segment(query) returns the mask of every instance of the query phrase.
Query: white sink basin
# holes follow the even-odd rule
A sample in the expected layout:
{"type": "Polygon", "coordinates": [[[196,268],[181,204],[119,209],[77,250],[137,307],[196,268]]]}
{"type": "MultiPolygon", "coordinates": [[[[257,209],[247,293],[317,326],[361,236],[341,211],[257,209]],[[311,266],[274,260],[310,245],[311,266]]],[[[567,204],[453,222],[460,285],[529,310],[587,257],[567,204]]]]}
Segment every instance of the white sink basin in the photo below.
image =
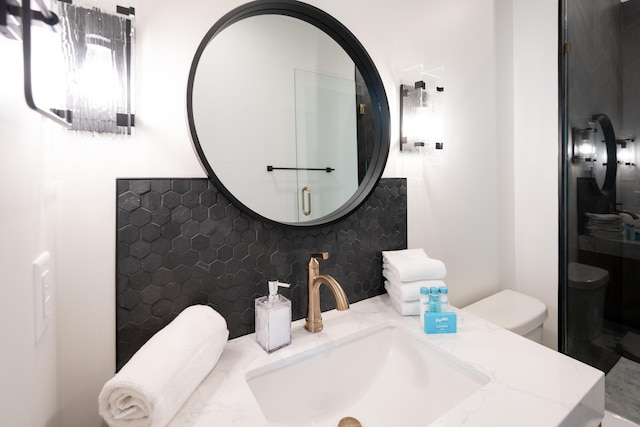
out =
{"type": "Polygon", "coordinates": [[[489,382],[489,378],[461,362],[447,357],[419,336],[415,336],[395,326],[387,325],[368,329],[286,360],[251,371],[247,375],[247,382],[270,425],[297,426],[337,426],[340,419],[348,416],[357,418],[365,427],[382,426],[425,426],[489,382]]]}

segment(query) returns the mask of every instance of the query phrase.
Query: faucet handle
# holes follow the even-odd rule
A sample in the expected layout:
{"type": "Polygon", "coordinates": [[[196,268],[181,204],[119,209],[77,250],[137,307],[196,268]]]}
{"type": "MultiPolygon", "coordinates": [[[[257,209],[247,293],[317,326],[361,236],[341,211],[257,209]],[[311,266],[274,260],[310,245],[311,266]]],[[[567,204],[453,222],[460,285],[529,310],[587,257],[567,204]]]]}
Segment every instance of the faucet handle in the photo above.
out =
{"type": "Polygon", "coordinates": [[[314,258],[321,259],[325,260],[329,258],[329,253],[327,252],[313,252],[310,254],[311,258],[314,258]]]}

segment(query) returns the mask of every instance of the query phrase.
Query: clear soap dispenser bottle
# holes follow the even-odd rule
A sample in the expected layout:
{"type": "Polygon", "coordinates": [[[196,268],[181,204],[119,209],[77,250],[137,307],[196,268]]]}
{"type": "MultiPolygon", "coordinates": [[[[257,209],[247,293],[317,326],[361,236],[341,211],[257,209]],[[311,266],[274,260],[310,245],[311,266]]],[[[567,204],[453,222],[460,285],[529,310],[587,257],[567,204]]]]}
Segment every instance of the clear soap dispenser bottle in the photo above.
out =
{"type": "Polygon", "coordinates": [[[269,353],[291,344],[291,301],[277,293],[278,287],[288,287],[291,285],[277,281],[269,281],[269,295],[255,299],[255,318],[256,340],[261,347],[269,353]]]}

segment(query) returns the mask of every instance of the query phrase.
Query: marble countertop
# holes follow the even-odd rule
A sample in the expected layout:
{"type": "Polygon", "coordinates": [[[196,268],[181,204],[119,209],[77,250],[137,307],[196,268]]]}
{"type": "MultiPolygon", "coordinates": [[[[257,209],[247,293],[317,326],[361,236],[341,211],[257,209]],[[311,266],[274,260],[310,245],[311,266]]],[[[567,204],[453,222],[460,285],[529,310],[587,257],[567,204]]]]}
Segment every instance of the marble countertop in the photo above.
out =
{"type": "Polygon", "coordinates": [[[578,235],[578,246],[580,250],[592,252],[629,259],[640,260],[640,241],[636,241],[618,240],[599,238],[586,235],[578,235]]]}
{"type": "MultiPolygon", "coordinates": [[[[458,332],[454,334],[432,335],[423,334],[419,336],[452,358],[467,364],[488,377],[489,382],[428,426],[546,426],[598,426],[604,415],[604,374],[596,369],[457,309],[452,309],[458,313],[458,332]]],[[[386,322],[407,330],[422,330],[417,316],[400,316],[392,309],[387,294],[352,304],[348,311],[331,311],[323,313],[324,330],[314,335],[304,330],[304,319],[292,323],[292,344],[268,355],[256,342],[254,333],[228,341],[217,365],[196,390],[171,422],[170,427],[238,426],[267,427],[271,425],[265,418],[246,381],[246,372],[291,358],[306,351],[363,330],[386,322]]]]}

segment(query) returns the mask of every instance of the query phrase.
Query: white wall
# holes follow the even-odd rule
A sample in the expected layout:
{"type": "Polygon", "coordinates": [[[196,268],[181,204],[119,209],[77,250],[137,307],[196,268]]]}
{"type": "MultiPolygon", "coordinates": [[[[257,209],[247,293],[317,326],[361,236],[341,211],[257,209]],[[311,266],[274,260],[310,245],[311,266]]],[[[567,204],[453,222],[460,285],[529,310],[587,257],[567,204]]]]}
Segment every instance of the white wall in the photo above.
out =
{"type": "MultiPolygon", "coordinates": [[[[462,306],[502,288],[516,288],[540,297],[549,305],[552,318],[556,317],[557,210],[556,13],[555,1],[528,2],[503,0],[435,0],[390,2],[383,0],[311,0],[351,29],[369,52],[383,79],[392,111],[392,148],[385,177],[408,176],[409,189],[409,247],[424,247],[430,255],[446,261],[452,304],[462,306]],[[411,160],[398,154],[398,86],[405,69],[421,63],[425,69],[444,66],[445,106],[445,156],[442,164],[416,170],[411,160]]],[[[115,337],[115,177],[205,177],[192,148],[186,123],[186,83],[191,60],[199,41],[216,19],[242,2],[195,0],[185,9],[167,1],[140,1],[136,8],[137,53],[136,130],[133,138],[108,138],[68,134],[52,127],[26,110],[18,86],[4,88],[0,103],[0,169],[3,175],[0,190],[4,207],[13,200],[21,202],[18,208],[0,210],[4,241],[1,257],[6,280],[0,291],[2,367],[2,424],[43,427],[51,419],[69,427],[102,425],[97,415],[97,392],[114,371],[115,337]],[[57,268],[57,317],[47,341],[34,346],[30,282],[30,263],[43,248],[52,246],[57,268]],[[47,164],[57,184],[56,212],[43,202],[45,176],[37,162],[47,164]],[[55,214],[58,223],[53,243],[39,219],[55,214]],[[22,382],[11,395],[3,378],[22,382]],[[21,408],[34,419],[22,424],[18,415],[21,408]],[[43,146],[51,147],[51,155],[44,155],[43,146]],[[58,370],[50,365],[57,355],[58,370]]],[[[20,81],[19,53],[6,40],[0,40],[4,66],[0,71],[20,81]]]]}
{"type": "Polygon", "coordinates": [[[32,280],[32,263],[43,251],[52,249],[55,243],[55,192],[48,167],[48,154],[52,147],[51,126],[30,111],[23,100],[22,87],[21,44],[0,37],[0,48],[3,64],[0,68],[0,79],[3,83],[0,98],[0,225],[2,240],[0,247],[0,372],[0,425],[21,427],[42,426],[57,426],[57,350],[56,340],[57,318],[52,320],[39,342],[36,343],[33,287],[32,280]]]}
{"type": "Polygon", "coordinates": [[[557,350],[558,300],[558,250],[559,246],[558,151],[559,131],[558,110],[557,13],[558,5],[556,1],[546,0],[536,2],[514,1],[514,140],[514,183],[515,288],[524,293],[537,297],[548,306],[549,317],[544,326],[544,344],[557,350]]]}

